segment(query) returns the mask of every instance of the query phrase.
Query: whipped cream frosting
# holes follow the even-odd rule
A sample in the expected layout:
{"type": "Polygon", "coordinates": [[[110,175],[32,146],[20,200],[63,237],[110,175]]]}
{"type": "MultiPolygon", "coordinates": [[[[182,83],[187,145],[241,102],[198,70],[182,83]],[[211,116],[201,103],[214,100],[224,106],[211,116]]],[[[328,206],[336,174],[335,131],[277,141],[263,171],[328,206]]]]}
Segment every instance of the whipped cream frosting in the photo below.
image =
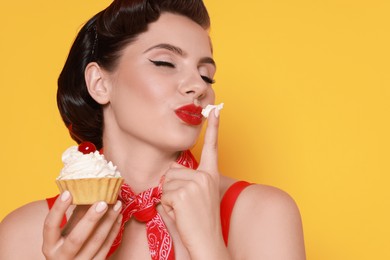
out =
{"type": "Polygon", "coordinates": [[[78,150],[77,146],[70,147],[62,154],[62,159],[64,166],[56,180],[65,179],[71,179],[94,178],[105,178],[109,177],[113,178],[117,178],[121,177],[120,172],[116,170],[117,166],[114,166],[112,162],[107,162],[102,154],[97,151],[88,154],[84,154],[78,150]]]}
{"type": "Polygon", "coordinates": [[[223,108],[224,104],[225,103],[222,103],[218,105],[208,105],[203,109],[201,113],[202,113],[202,115],[206,118],[208,117],[210,113],[213,108],[220,110],[223,108]]]}

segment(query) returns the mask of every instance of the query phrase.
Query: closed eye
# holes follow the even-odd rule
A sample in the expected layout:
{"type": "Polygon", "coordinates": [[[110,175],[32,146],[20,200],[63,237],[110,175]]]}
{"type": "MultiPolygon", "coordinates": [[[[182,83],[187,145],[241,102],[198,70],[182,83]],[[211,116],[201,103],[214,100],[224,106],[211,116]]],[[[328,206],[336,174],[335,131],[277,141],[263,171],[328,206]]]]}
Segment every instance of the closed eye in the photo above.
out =
{"type": "Polygon", "coordinates": [[[151,62],[156,66],[161,66],[166,67],[175,68],[175,65],[172,63],[164,61],[153,60],[149,59],[150,63],[151,62]]]}
{"type": "Polygon", "coordinates": [[[210,78],[206,76],[201,75],[201,77],[206,83],[210,84],[214,84],[215,82],[215,80],[210,78]]]}
{"type": "MultiPolygon", "coordinates": [[[[160,67],[164,67],[175,68],[175,65],[173,63],[164,61],[154,60],[149,59],[149,61],[153,63],[155,66],[160,67]]],[[[208,84],[214,84],[215,82],[215,80],[203,75],[201,75],[201,78],[208,84]]]]}

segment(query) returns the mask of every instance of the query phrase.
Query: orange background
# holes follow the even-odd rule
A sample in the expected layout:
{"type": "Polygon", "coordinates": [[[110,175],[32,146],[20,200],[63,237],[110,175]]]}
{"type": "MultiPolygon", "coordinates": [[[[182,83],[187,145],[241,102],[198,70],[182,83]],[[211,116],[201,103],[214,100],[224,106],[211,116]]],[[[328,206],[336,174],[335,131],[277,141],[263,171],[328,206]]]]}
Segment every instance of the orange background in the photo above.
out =
{"type": "MultiPolygon", "coordinates": [[[[206,0],[212,20],[212,35],[218,69],[215,87],[219,101],[226,104],[221,116],[220,143],[220,166],[223,173],[236,178],[276,186],[290,193],[299,205],[303,219],[308,259],[318,260],[373,259],[390,259],[389,243],[390,225],[389,159],[390,65],[390,2],[385,0],[360,1],[344,0],[313,1],[307,0],[286,1],[247,0],[238,2],[231,0],[206,0]]],[[[0,162],[2,167],[0,219],[16,208],[30,201],[44,198],[58,193],[54,180],[61,168],[61,154],[72,142],[59,116],[55,103],[56,81],[76,32],[90,16],[107,5],[110,1],[77,0],[59,1],[38,0],[34,1],[1,1],[0,6],[0,76],[1,100],[0,104],[1,136],[0,162]]],[[[194,150],[198,156],[201,142],[194,150]]]]}

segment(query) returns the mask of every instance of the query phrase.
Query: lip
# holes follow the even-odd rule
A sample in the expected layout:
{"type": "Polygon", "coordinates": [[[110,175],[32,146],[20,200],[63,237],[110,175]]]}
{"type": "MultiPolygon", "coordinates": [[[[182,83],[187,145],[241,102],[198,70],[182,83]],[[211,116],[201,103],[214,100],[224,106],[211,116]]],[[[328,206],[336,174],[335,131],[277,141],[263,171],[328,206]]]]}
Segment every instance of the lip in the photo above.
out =
{"type": "Polygon", "coordinates": [[[181,120],[190,125],[199,125],[203,122],[203,117],[201,113],[202,109],[202,107],[194,105],[195,104],[189,104],[178,108],[175,111],[176,114],[181,120]]]}

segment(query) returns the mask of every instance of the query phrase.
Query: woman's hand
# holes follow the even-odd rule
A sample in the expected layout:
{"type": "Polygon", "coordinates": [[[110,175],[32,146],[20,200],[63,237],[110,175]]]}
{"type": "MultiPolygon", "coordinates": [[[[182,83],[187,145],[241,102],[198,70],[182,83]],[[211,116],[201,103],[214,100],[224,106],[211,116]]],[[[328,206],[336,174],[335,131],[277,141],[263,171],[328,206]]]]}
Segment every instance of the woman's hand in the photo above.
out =
{"type": "Polygon", "coordinates": [[[224,244],[221,231],[220,216],[219,210],[220,206],[219,181],[217,141],[218,135],[219,117],[212,111],[209,117],[199,166],[197,170],[188,169],[176,163],[173,164],[166,174],[163,189],[163,193],[161,202],[164,209],[175,222],[182,241],[188,250],[192,259],[226,259],[225,254],[227,253],[224,244]],[[221,252],[215,251],[222,251],[224,257],[221,258],[221,252]]]}
{"type": "Polygon", "coordinates": [[[120,213],[121,203],[119,200],[113,207],[109,207],[105,202],[97,202],[90,207],[84,206],[77,206],[66,226],[61,230],[60,225],[63,217],[71,203],[71,194],[66,190],[56,201],[46,218],[43,233],[43,245],[42,249],[43,253],[47,259],[59,260],[76,259],[105,259],[108,252],[119,230],[122,216],[120,213]]]}

